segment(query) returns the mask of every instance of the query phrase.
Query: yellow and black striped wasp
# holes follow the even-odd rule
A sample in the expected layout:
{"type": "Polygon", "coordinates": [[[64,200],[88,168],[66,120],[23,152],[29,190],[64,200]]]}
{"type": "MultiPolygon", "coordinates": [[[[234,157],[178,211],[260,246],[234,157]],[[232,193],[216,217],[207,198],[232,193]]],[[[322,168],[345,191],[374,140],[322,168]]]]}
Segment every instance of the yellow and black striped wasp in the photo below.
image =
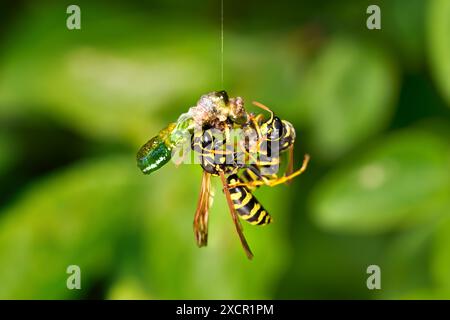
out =
{"type": "Polygon", "coordinates": [[[196,155],[203,170],[201,188],[194,220],[194,232],[198,247],[207,246],[209,209],[211,196],[211,176],[220,176],[232,219],[247,257],[251,259],[253,255],[243,233],[239,217],[253,225],[268,225],[273,219],[252,193],[255,188],[263,185],[272,186],[288,182],[305,171],[310,157],[306,155],[300,169],[293,173],[293,156],[295,137],[295,130],[292,124],[275,116],[269,108],[255,101],[254,104],[270,113],[270,117],[266,120],[263,114],[254,115],[245,111],[242,99],[238,97],[230,99],[225,91],[219,91],[202,96],[197,105],[189,109],[188,113],[181,115],[177,122],[170,125],[142,147],[137,156],[138,165],[144,173],[153,172],[169,161],[174,150],[181,144],[189,144],[196,155]],[[288,151],[288,165],[284,175],[278,176],[280,154],[288,151]]]}

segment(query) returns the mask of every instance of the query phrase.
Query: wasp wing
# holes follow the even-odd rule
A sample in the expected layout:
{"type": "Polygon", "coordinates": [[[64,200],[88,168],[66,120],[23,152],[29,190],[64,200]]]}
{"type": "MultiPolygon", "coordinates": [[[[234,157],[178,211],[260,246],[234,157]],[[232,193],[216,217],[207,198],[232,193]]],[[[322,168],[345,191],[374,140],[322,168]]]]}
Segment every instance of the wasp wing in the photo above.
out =
{"type": "Polygon", "coordinates": [[[223,187],[224,192],[226,197],[232,219],[239,237],[244,250],[248,258],[248,259],[252,259],[253,255],[243,233],[242,226],[240,222],[234,207],[230,194],[228,187],[228,184],[223,171],[220,171],[220,176],[222,181],[223,187]]]}
{"type": "Polygon", "coordinates": [[[200,247],[207,245],[208,235],[208,224],[209,208],[212,201],[211,182],[211,175],[205,171],[203,171],[201,187],[196,211],[193,224],[194,232],[197,244],[200,247]]]}

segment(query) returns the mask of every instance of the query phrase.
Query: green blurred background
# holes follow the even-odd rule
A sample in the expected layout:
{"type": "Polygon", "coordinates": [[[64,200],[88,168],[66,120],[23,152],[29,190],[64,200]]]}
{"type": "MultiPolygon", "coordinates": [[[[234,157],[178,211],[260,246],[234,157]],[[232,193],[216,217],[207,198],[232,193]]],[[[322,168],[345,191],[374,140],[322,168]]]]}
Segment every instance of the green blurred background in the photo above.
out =
{"type": "Polygon", "coordinates": [[[347,298],[377,299],[408,298],[450,298],[450,0],[335,1],[278,0],[273,2],[224,0],[224,83],[222,87],[220,69],[220,1],[149,1],[75,1],[81,8],[81,30],[69,31],[66,27],[66,8],[74,1],[2,1],[0,14],[0,298],[166,299],[347,298]],[[255,193],[276,221],[263,229],[243,225],[256,258],[249,262],[242,251],[217,180],[215,201],[211,210],[209,247],[197,249],[191,227],[201,180],[201,167],[192,165],[176,167],[171,163],[150,176],[143,176],[135,164],[135,153],[145,141],[195,103],[202,93],[225,88],[231,96],[260,101],[294,124],[297,130],[296,153],[297,167],[306,151],[313,157],[308,171],[289,186],[263,187],[255,193]],[[381,7],[382,30],[366,29],[366,8],[372,3],[381,7]],[[81,266],[81,290],[66,289],[66,267],[73,264],[81,266]],[[381,266],[381,290],[366,289],[366,268],[373,264],[381,266]]]}

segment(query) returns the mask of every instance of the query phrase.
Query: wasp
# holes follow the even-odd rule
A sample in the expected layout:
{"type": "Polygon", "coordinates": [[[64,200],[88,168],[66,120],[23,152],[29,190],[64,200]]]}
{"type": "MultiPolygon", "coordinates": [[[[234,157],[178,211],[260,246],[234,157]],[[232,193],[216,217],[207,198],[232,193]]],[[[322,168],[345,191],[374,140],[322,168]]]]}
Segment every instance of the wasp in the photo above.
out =
{"type": "Polygon", "coordinates": [[[239,218],[253,225],[266,225],[272,222],[272,217],[252,193],[257,188],[263,185],[272,186],[288,182],[305,171],[309,161],[309,156],[305,155],[301,168],[294,172],[293,165],[294,144],[296,137],[295,129],[291,123],[276,116],[272,110],[260,103],[252,103],[270,114],[267,120],[263,114],[248,113],[244,108],[242,97],[230,98],[224,90],[203,95],[196,105],[180,116],[177,122],[170,124],[151,139],[140,149],[137,155],[138,166],[144,174],[148,174],[160,168],[170,160],[177,147],[188,144],[197,156],[203,170],[201,188],[193,224],[196,241],[199,247],[207,246],[209,209],[212,196],[211,187],[211,175],[220,177],[231,216],[241,243],[248,258],[252,260],[253,254],[244,235],[239,218]],[[288,152],[288,162],[285,174],[278,176],[281,153],[288,152]]]}

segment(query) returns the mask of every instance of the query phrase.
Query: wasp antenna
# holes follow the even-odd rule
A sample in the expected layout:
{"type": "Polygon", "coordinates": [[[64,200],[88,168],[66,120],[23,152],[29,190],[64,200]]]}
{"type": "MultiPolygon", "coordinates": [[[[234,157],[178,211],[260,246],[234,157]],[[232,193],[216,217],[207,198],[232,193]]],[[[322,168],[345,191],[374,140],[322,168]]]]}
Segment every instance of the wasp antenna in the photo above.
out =
{"type": "Polygon", "coordinates": [[[252,104],[270,113],[271,115],[271,120],[273,120],[274,116],[274,112],[269,108],[263,104],[256,101],[252,101],[252,104]]]}

